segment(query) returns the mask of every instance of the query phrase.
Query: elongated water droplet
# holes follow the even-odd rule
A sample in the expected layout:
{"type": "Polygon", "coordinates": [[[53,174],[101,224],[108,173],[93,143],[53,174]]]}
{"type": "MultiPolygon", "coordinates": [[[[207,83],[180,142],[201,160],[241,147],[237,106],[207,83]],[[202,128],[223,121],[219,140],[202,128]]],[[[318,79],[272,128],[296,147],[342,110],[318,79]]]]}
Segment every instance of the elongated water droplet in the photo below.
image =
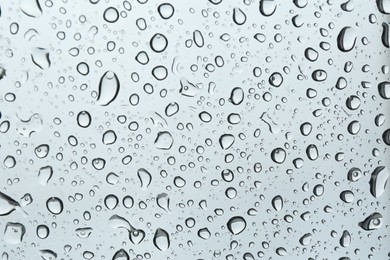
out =
{"type": "Polygon", "coordinates": [[[41,167],[38,174],[38,182],[42,185],[47,185],[53,174],[53,170],[51,166],[44,166],[46,167],[41,167]]]}
{"type": "Polygon", "coordinates": [[[138,177],[140,181],[141,187],[144,190],[148,188],[152,180],[152,176],[146,169],[142,168],[140,168],[137,172],[138,177]]]}
{"type": "Polygon", "coordinates": [[[246,14],[239,8],[234,8],[233,11],[233,21],[238,25],[243,25],[246,21],[247,17],[246,19],[246,14]]]}
{"type": "Polygon", "coordinates": [[[45,70],[49,68],[51,64],[49,53],[45,48],[34,48],[31,53],[31,57],[34,64],[40,68],[40,69],[45,70]]]}
{"type": "Polygon", "coordinates": [[[155,233],[153,240],[154,245],[161,251],[166,251],[170,246],[170,240],[169,235],[164,229],[158,228],[155,233]]]}
{"type": "Polygon", "coordinates": [[[117,96],[119,92],[120,87],[120,83],[118,78],[116,74],[112,71],[108,71],[103,74],[103,75],[100,80],[98,91],[98,95],[97,100],[98,104],[105,106],[109,105],[110,103],[114,101],[117,96]]]}
{"type": "Polygon", "coordinates": [[[42,9],[38,0],[19,0],[19,6],[23,13],[31,17],[36,18],[42,15],[42,9]]]}
{"type": "Polygon", "coordinates": [[[339,50],[343,52],[347,52],[351,51],[354,47],[357,39],[357,37],[356,33],[354,29],[348,26],[345,26],[340,32],[337,38],[337,43],[339,50]]]}
{"type": "Polygon", "coordinates": [[[367,231],[369,231],[376,230],[380,228],[382,224],[382,220],[383,216],[379,213],[378,212],[374,212],[366,218],[361,222],[358,223],[359,226],[363,229],[367,231]]]}
{"type": "Polygon", "coordinates": [[[371,177],[369,184],[370,184],[370,191],[372,195],[376,198],[380,197],[384,192],[385,192],[387,183],[389,176],[389,171],[387,167],[381,166],[379,166],[372,172],[371,177]]]}
{"type": "Polygon", "coordinates": [[[280,211],[283,207],[283,198],[279,195],[275,196],[272,200],[272,204],[273,208],[277,211],[280,211]]]}
{"type": "Polygon", "coordinates": [[[87,111],[82,111],[78,113],[77,118],[77,122],[80,127],[85,128],[89,127],[91,123],[92,119],[90,113],[87,111]]]}
{"type": "Polygon", "coordinates": [[[171,212],[170,211],[169,207],[170,201],[168,194],[164,193],[160,193],[162,194],[158,194],[156,200],[158,206],[167,212],[171,212]]]}

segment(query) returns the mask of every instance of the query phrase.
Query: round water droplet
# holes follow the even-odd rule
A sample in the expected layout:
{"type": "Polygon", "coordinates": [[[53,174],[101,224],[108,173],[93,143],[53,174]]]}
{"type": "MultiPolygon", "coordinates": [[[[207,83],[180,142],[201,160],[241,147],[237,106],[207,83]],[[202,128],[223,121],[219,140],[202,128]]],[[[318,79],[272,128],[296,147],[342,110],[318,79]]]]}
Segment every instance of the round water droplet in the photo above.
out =
{"type": "Polygon", "coordinates": [[[34,149],[35,155],[39,158],[41,159],[46,157],[48,154],[50,150],[50,149],[49,145],[45,144],[42,144],[40,145],[34,149]]]}
{"type": "Polygon", "coordinates": [[[60,214],[63,210],[63,204],[62,200],[57,197],[50,197],[46,202],[46,206],[50,213],[56,215],[60,214]]]}
{"type": "Polygon", "coordinates": [[[246,222],[244,218],[240,216],[234,216],[236,217],[232,217],[227,223],[227,227],[230,232],[234,235],[237,235],[241,233],[245,230],[246,226],[246,222]]]}
{"type": "Polygon", "coordinates": [[[105,20],[106,21],[110,23],[115,23],[119,18],[119,13],[117,9],[113,7],[108,7],[104,12],[103,17],[105,20]]]}
{"type": "Polygon", "coordinates": [[[162,34],[158,33],[152,37],[150,41],[150,45],[153,51],[157,52],[158,53],[162,52],[166,49],[168,45],[168,41],[166,37],[162,34]]]}
{"type": "Polygon", "coordinates": [[[271,159],[276,163],[281,164],[285,161],[286,157],[286,151],[282,148],[275,148],[271,153],[271,159]]]}
{"type": "Polygon", "coordinates": [[[48,227],[45,225],[38,225],[36,231],[37,236],[41,239],[44,239],[48,237],[50,232],[48,227]]]}
{"type": "Polygon", "coordinates": [[[168,19],[172,17],[174,13],[174,8],[171,4],[167,3],[164,3],[158,6],[158,12],[160,16],[164,19],[168,19]]]}
{"type": "Polygon", "coordinates": [[[283,82],[283,78],[281,74],[278,72],[274,72],[269,78],[269,84],[270,84],[275,87],[279,87],[283,82]]]}
{"type": "Polygon", "coordinates": [[[110,130],[106,131],[103,135],[102,140],[103,144],[108,145],[110,145],[116,142],[117,138],[116,133],[114,131],[110,130]]]}
{"type": "Polygon", "coordinates": [[[161,81],[165,79],[167,77],[168,73],[167,69],[163,66],[156,66],[154,69],[153,67],[152,74],[157,80],[161,81]]]}

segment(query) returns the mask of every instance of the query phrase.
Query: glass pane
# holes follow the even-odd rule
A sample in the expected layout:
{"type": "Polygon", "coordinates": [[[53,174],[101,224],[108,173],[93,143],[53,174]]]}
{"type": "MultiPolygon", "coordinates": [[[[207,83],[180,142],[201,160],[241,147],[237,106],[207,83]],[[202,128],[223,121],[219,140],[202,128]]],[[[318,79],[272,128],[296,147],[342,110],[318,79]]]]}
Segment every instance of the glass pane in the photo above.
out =
{"type": "Polygon", "coordinates": [[[0,2],[0,252],[3,260],[26,259],[227,259],[367,259],[380,260],[389,258],[389,179],[390,111],[389,49],[390,45],[390,0],[324,0],[313,1],[305,0],[197,0],[117,0],[9,0],[0,2]]]}

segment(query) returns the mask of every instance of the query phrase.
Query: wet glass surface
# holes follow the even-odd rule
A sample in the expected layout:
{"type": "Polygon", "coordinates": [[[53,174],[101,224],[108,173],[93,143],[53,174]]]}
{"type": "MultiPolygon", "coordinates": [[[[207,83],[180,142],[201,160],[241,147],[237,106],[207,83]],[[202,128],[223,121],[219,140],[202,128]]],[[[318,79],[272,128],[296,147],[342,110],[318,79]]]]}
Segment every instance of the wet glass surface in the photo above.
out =
{"type": "Polygon", "coordinates": [[[106,259],[119,260],[142,259],[303,259],[366,259],[381,260],[390,258],[389,231],[389,208],[390,82],[390,0],[315,0],[234,0],[168,0],[164,1],[148,0],[5,0],[0,2],[0,253],[2,260],[37,259],[106,259]]]}

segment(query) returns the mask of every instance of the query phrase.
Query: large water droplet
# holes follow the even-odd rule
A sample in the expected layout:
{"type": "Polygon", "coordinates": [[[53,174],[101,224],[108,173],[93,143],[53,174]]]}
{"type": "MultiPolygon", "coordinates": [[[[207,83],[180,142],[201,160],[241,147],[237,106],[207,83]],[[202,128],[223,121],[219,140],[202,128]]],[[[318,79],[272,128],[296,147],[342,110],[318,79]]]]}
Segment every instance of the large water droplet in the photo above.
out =
{"type": "Polygon", "coordinates": [[[243,25],[246,21],[247,17],[246,19],[246,14],[239,8],[234,8],[233,11],[233,21],[238,25],[243,25]]]}
{"type": "Polygon", "coordinates": [[[246,222],[244,218],[240,216],[234,216],[236,217],[232,217],[227,223],[227,227],[230,232],[234,235],[237,235],[241,233],[245,230],[246,226],[246,222]]]}
{"type": "Polygon", "coordinates": [[[276,10],[277,6],[274,0],[260,0],[259,5],[259,9],[261,14],[265,16],[271,16],[276,10]]]}
{"type": "Polygon", "coordinates": [[[387,183],[389,176],[389,171],[387,167],[381,166],[379,166],[372,172],[371,177],[369,184],[370,184],[370,191],[372,195],[376,198],[380,197],[384,192],[385,192],[387,183]]]}
{"type": "Polygon", "coordinates": [[[110,23],[115,23],[119,18],[119,13],[117,9],[113,7],[109,7],[104,11],[103,16],[104,20],[110,23]]]}
{"type": "Polygon", "coordinates": [[[50,212],[55,215],[56,215],[60,214],[63,210],[63,204],[62,200],[57,197],[50,197],[46,202],[46,206],[49,211],[50,212]]]}
{"type": "Polygon", "coordinates": [[[350,51],[354,48],[357,38],[356,33],[354,29],[348,26],[345,26],[340,32],[337,38],[337,43],[338,47],[342,52],[346,52],[350,51]]]}
{"type": "Polygon", "coordinates": [[[154,51],[158,53],[162,52],[166,49],[168,45],[168,41],[166,37],[162,34],[158,33],[151,38],[150,42],[150,46],[152,49],[154,51]]]}
{"type": "Polygon", "coordinates": [[[140,181],[141,187],[144,190],[148,188],[152,180],[152,176],[146,169],[142,168],[140,168],[137,172],[138,177],[140,181]]]}
{"type": "Polygon", "coordinates": [[[172,147],[174,140],[170,132],[166,131],[162,131],[158,133],[156,138],[154,142],[155,146],[159,149],[164,150],[168,150],[172,147]]]}
{"type": "Polygon", "coordinates": [[[281,164],[285,161],[286,157],[286,151],[282,148],[275,148],[271,153],[271,159],[276,163],[281,164]]]}
{"type": "Polygon", "coordinates": [[[169,248],[170,244],[170,239],[168,234],[164,229],[158,228],[155,233],[153,240],[154,245],[161,251],[165,251],[169,248]]]}
{"type": "Polygon", "coordinates": [[[115,73],[111,71],[106,71],[103,75],[100,80],[98,91],[98,95],[97,100],[98,104],[105,106],[109,105],[110,103],[114,101],[118,94],[119,93],[120,85],[119,79],[115,73]]]}
{"type": "Polygon", "coordinates": [[[36,18],[42,15],[42,9],[38,0],[19,0],[19,6],[23,13],[31,17],[36,18]]]}

